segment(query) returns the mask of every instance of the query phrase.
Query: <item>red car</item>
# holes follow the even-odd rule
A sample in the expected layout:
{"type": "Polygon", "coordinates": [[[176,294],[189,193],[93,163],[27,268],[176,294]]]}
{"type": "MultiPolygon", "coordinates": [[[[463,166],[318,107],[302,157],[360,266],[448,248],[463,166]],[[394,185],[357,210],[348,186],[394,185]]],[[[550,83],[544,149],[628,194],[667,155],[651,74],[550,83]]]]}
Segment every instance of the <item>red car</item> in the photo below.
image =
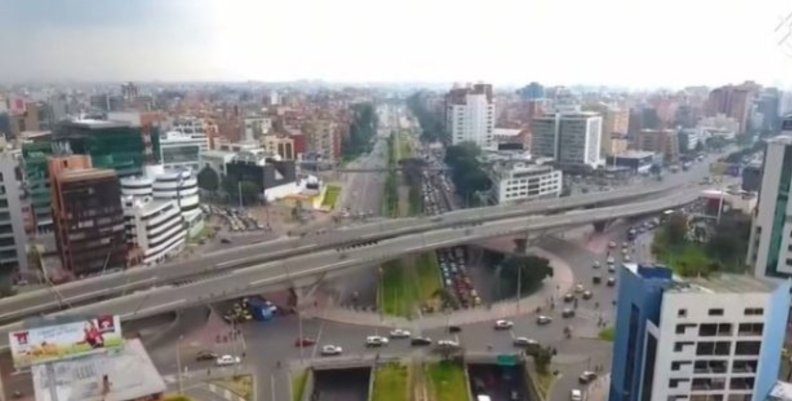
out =
{"type": "Polygon", "coordinates": [[[314,339],[307,337],[303,337],[301,338],[297,338],[295,341],[295,346],[298,347],[305,347],[314,345],[316,341],[314,339]]]}

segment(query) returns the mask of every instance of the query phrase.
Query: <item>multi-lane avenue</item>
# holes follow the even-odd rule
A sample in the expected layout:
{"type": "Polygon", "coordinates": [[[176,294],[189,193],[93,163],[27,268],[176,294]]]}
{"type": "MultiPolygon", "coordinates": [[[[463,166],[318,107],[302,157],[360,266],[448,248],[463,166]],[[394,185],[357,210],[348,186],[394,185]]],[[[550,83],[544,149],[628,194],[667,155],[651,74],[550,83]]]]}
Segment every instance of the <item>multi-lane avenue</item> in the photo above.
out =
{"type": "MultiPolygon", "coordinates": [[[[405,254],[472,242],[483,239],[570,226],[577,226],[597,221],[604,221],[650,213],[688,203],[696,199],[701,188],[681,188],[672,195],[638,203],[563,213],[549,216],[527,216],[484,222],[477,225],[441,228],[417,234],[386,239],[363,246],[340,250],[331,249],[230,271],[222,275],[177,286],[159,287],[107,300],[73,308],[57,313],[57,315],[88,315],[100,313],[118,314],[127,319],[143,317],[192,306],[260,292],[264,289],[280,286],[289,286],[301,280],[332,274],[351,268],[389,260],[405,254]]],[[[3,332],[22,328],[21,321],[0,327],[3,332]]]]}
{"type": "Polygon", "coordinates": [[[655,185],[589,194],[567,198],[541,200],[525,204],[486,207],[453,211],[439,216],[385,220],[307,233],[266,242],[227,249],[202,255],[199,259],[166,264],[152,268],[132,269],[64,284],[51,288],[32,291],[0,300],[0,322],[6,322],[51,311],[128,294],[132,292],[159,286],[178,285],[196,278],[217,274],[233,269],[328,249],[333,249],[358,242],[379,240],[404,235],[412,235],[436,229],[506,219],[533,214],[547,213],[593,205],[604,205],[649,198],[674,190],[684,183],[699,179],[707,174],[705,166],[701,165],[686,174],[674,175],[655,185]]]}

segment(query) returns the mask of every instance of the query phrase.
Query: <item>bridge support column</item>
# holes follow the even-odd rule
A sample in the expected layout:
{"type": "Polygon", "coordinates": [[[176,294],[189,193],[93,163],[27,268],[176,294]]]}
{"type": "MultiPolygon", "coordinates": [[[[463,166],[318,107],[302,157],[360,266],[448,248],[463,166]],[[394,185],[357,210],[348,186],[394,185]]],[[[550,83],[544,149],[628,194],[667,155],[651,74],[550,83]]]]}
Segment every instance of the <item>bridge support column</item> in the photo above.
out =
{"type": "Polygon", "coordinates": [[[594,228],[595,232],[600,233],[604,232],[604,231],[607,226],[609,222],[607,221],[598,221],[593,223],[594,228]]]}

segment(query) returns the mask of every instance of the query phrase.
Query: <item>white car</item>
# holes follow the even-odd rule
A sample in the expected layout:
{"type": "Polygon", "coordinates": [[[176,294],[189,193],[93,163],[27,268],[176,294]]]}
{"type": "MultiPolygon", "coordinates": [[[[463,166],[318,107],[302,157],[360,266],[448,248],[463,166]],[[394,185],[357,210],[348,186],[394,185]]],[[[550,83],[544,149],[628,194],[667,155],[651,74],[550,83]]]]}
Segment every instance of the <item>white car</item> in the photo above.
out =
{"type": "Polygon", "coordinates": [[[608,243],[608,247],[612,249],[616,247],[617,245],[615,241],[611,241],[608,243]]]}
{"type": "Polygon", "coordinates": [[[613,256],[609,256],[607,259],[607,264],[611,265],[615,264],[615,258],[613,256]]]}
{"type": "Polygon", "coordinates": [[[570,401],[582,401],[582,394],[581,390],[577,389],[572,389],[570,392],[570,401]]]}
{"type": "Polygon", "coordinates": [[[321,354],[326,356],[339,355],[343,352],[342,348],[340,346],[332,345],[324,345],[321,350],[321,354]]]}
{"type": "Polygon", "coordinates": [[[513,345],[516,346],[523,347],[532,346],[536,346],[540,344],[537,340],[526,338],[528,337],[515,337],[513,340],[513,345]]]}
{"type": "Polygon", "coordinates": [[[397,329],[392,330],[390,333],[390,337],[395,338],[407,338],[411,336],[411,332],[407,330],[397,328],[397,329]]]}
{"type": "Polygon", "coordinates": [[[226,354],[221,356],[216,359],[216,365],[219,366],[227,366],[232,365],[239,364],[241,360],[238,356],[234,356],[226,354]]]}
{"type": "Polygon", "coordinates": [[[388,344],[388,339],[385,337],[376,335],[374,336],[368,336],[366,339],[366,345],[370,347],[374,347],[383,346],[388,344]]]}
{"type": "Polygon", "coordinates": [[[459,343],[457,341],[451,340],[439,340],[437,343],[438,346],[453,347],[459,347],[459,343]]]}
{"type": "Polygon", "coordinates": [[[495,323],[494,328],[497,330],[502,330],[509,329],[513,326],[513,322],[509,320],[497,320],[495,323]]]}

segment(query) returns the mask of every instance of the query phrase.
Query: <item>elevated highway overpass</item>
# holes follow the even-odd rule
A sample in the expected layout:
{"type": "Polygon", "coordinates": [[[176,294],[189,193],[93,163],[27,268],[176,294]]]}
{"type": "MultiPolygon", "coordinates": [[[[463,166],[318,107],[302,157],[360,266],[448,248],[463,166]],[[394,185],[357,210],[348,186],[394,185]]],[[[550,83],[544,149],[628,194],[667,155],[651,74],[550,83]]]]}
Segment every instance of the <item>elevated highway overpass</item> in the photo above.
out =
{"type": "Polygon", "coordinates": [[[541,213],[551,213],[584,207],[616,204],[654,197],[680,188],[680,182],[671,180],[649,186],[629,188],[607,192],[598,192],[572,197],[539,200],[530,203],[465,209],[434,216],[384,220],[323,231],[304,232],[290,237],[208,253],[197,259],[165,264],[151,268],[137,268],[63,284],[49,288],[27,292],[0,300],[0,323],[75,306],[82,303],[99,301],[116,296],[122,296],[138,290],[165,285],[177,285],[208,276],[222,274],[233,269],[319,251],[344,247],[406,235],[413,235],[440,228],[456,227],[541,213]]]}
{"type": "MultiPolygon", "coordinates": [[[[186,284],[152,288],[127,295],[70,309],[52,314],[56,316],[108,314],[118,314],[128,320],[142,318],[193,306],[260,293],[265,290],[310,285],[321,279],[345,273],[351,269],[369,266],[409,254],[476,241],[488,238],[587,224],[595,222],[647,214],[690,203],[698,197],[700,188],[681,188],[672,195],[632,204],[573,211],[549,216],[521,216],[481,222],[475,225],[443,227],[415,234],[383,239],[359,246],[346,249],[328,249],[280,260],[227,271],[222,274],[186,284]]],[[[23,328],[23,322],[19,321],[0,327],[0,346],[7,342],[6,332],[23,328]]]]}

